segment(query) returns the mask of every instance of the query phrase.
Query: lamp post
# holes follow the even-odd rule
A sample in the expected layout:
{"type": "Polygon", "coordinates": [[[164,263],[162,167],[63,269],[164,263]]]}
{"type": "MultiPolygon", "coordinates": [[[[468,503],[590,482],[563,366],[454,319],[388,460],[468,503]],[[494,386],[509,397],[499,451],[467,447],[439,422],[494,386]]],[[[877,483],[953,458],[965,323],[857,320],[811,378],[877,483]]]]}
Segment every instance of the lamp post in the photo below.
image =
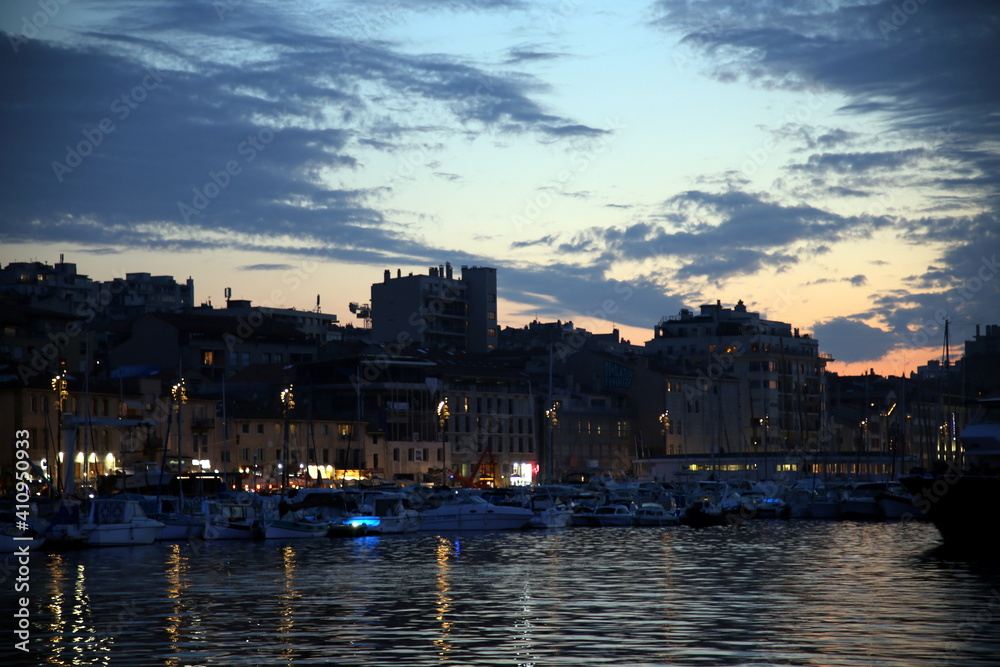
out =
{"type": "Polygon", "coordinates": [[[447,433],[446,429],[447,423],[450,417],[450,412],[447,396],[437,404],[437,414],[442,445],[442,486],[448,486],[447,459],[447,433]]]}
{"type": "Polygon", "coordinates": [[[290,385],[280,393],[284,426],[283,431],[283,452],[282,479],[281,496],[285,494],[288,482],[289,454],[289,435],[290,413],[295,407],[293,389],[293,385],[290,385]]]}
{"type": "Polygon", "coordinates": [[[66,371],[62,371],[52,379],[51,385],[56,394],[56,398],[58,406],[57,419],[57,441],[56,445],[57,449],[55,468],[58,477],[57,486],[61,486],[62,482],[59,464],[60,463],[59,456],[63,455],[62,446],[62,419],[65,406],[65,402],[68,397],[68,384],[66,371]]]}
{"type": "Polygon", "coordinates": [[[554,449],[554,431],[558,423],[558,414],[559,402],[554,402],[550,408],[545,412],[549,427],[549,439],[547,455],[547,475],[549,484],[553,483],[554,449]]]}
{"type": "MultiPolygon", "coordinates": [[[[183,473],[182,432],[182,406],[188,401],[184,379],[182,376],[177,383],[171,389],[171,393],[173,405],[176,415],[178,429],[177,434],[178,445],[177,449],[178,455],[178,474],[183,473]]],[[[165,449],[169,443],[164,443],[165,449]]]]}
{"type": "Polygon", "coordinates": [[[670,422],[669,411],[665,410],[659,417],[659,421],[662,426],[662,430],[664,437],[665,454],[670,453],[669,446],[668,437],[670,422]]]}

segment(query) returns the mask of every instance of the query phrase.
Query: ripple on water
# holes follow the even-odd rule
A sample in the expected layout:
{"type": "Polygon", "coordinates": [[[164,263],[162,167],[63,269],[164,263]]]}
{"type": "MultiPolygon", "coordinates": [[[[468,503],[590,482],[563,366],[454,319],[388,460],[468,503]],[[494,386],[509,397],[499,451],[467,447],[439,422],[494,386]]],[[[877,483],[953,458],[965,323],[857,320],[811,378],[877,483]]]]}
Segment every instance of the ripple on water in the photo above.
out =
{"type": "Polygon", "coordinates": [[[1000,574],[994,569],[933,556],[937,535],[929,525],[767,521],[700,530],[632,528],[371,537],[359,539],[164,545],[39,556],[32,567],[34,637],[52,664],[269,665],[699,665],[939,665],[949,658],[956,664],[993,665],[1000,643],[1000,623],[991,620],[1000,603],[1000,574]]]}

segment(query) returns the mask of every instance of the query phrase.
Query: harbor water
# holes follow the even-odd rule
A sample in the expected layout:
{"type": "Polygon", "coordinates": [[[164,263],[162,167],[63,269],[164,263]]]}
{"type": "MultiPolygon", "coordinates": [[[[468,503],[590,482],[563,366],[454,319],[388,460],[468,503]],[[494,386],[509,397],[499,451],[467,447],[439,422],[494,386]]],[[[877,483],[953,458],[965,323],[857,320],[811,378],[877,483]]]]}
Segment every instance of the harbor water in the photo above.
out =
{"type": "Polygon", "coordinates": [[[937,531],[930,524],[797,521],[750,521],[741,525],[706,528],[574,528],[555,530],[403,535],[334,539],[164,543],[145,546],[31,554],[29,593],[15,593],[16,557],[4,556],[2,606],[12,610],[27,595],[30,631],[27,653],[15,649],[17,621],[6,613],[2,664],[90,665],[481,665],[485,666],[690,665],[942,666],[1000,664],[1000,568],[940,551],[937,531]]]}

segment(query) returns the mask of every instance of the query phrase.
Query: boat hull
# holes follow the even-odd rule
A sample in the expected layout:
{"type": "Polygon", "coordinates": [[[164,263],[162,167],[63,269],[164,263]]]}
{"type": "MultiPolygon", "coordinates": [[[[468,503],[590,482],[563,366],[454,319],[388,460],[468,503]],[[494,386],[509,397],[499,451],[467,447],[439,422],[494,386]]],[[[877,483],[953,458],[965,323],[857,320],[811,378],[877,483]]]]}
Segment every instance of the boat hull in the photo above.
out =
{"type": "Polygon", "coordinates": [[[209,540],[253,539],[254,535],[253,527],[252,523],[235,523],[223,521],[207,521],[203,530],[203,539],[209,540]]]}
{"type": "Polygon", "coordinates": [[[272,520],[266,523],[263,535],[265,539],[295,539],[328,537],[332,525],[328,522],[272,520]]]}
{"type": "Polygon", "coordinates": [[[103,524],[90,530],[85,525],[83,529],[87,536],[87,544],[92,547],[105,546],[115,546],[146,545],[154,543],[160,531],[163,527],[162,523],[153,521],[145,525],[138,525],[130,523],[122,524],[103,524]]]}
{"type": "Polygon", "coordinates": [[[533,513],[529,510],[521,508],[498,508],[493,510],[469,509],[458,507],[444,507],[422,513],[419,531],[501,530],[517,530],[523,528],[533,517],[533,513]]]}
{"type": "Polygon", "coordinates": [[[914,497],[914,505],[935,525],[946,545],[996,554],[1000,544],[1000,533],[993,510],[1000,495],[1000,476],[951,475],[934,477],[915,476],[905,477],[899,480],[914,497]]]}

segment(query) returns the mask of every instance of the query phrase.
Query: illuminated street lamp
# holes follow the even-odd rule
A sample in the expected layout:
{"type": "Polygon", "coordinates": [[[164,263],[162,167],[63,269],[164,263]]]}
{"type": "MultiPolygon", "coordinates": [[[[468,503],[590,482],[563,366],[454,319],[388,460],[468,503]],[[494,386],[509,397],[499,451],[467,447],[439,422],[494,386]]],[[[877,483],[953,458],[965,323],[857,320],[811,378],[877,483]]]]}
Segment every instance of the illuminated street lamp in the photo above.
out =
{"type": "Polygon", "coordinates": [[[662,432],[664,436],[665,453],[669,453],[668,436],[670,421],[669,411],[665,410],[659,417],[659,421],[662,426],[662,432]]]}
{"type": "Polygon", "coordinates": [[[281,492],[283,496],[287,488],[288,478],[288,470],[290,461],[289,442],[289,432],[290,412],[295,408],[293,385],[290,385],[281,391],[280,396],[284,424],[283,449],[282,482],[281,492]]]}
{"type": "Polygon", "coordinates": [[[560,402],[554,402],[550,408],[545,412],[549,427],[549,440],[547,468],[548,483],[552,484],[553,480],[554,450],[554,431],[558,424],[558,409],[560,406],[560,402]]]}
{"type": "Polygon", "coordinates": [[[442,441],[442,485],[447,486],[448,479],[447,470],[447,436],[446,429],[447,423],[450,417],[450,411],[447,396],[439,402],[436,409],[442,441]]]}
{"type": "MultiPolygon", "coordinates": [[[[182,376],[177,383],[171,388],[171,392],[173,407],[177,415],[177,432],[178,474],[183,473],[182,426],[182,407],[188,400],[184,378],[182,376]]],[[[165,451],[169,443],[164,443],[165,451]]],[[[167,458],[165,452],[164,462],[167,458]]]]}

